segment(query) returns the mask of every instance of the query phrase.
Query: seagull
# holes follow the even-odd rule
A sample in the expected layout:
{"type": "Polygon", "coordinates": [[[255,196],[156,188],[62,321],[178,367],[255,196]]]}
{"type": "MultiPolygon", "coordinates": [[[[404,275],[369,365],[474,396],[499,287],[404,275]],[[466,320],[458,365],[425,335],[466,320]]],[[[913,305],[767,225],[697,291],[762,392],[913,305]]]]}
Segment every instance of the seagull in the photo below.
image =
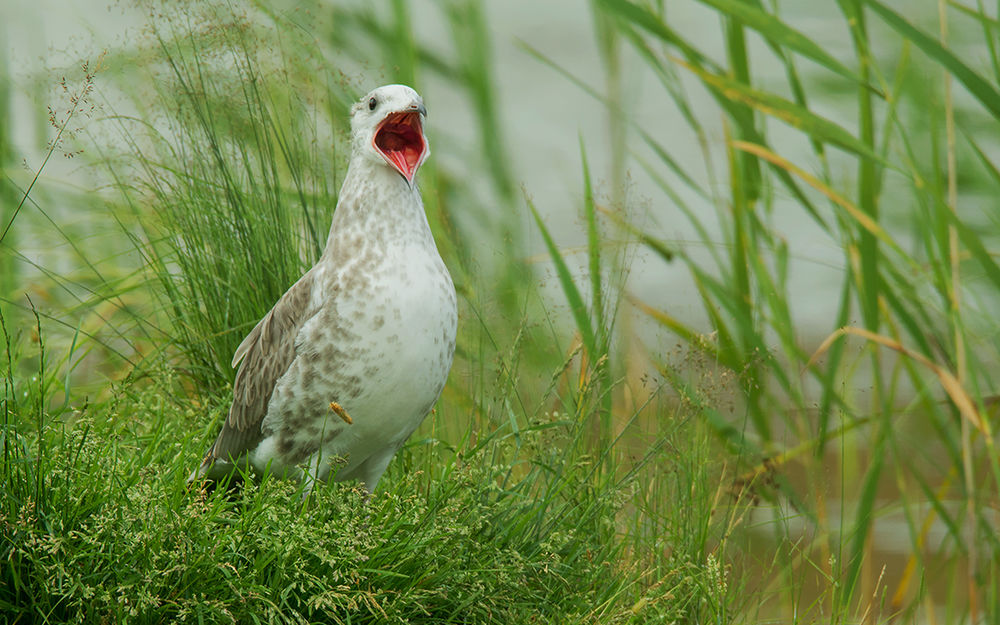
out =
{"type": "Polygon", "coordinates": [[[434,406],[446,382],[454,354],[457,324],[456,294],[450,274],[440,256],[426,218],[415,175],[430,153],[422,125],[427,113],[421,97],[407,85],[386,85],[369,92],[351,108],[351,157],[323,253],[317,263],[292,285],[235,350],[232,365],[237,367],[233,401],[219,435],[189,480],[218,480],[240,469],[252,468],[255,474],[271,473],[305,482],[307,495],[320,480],[360,480],[370,496],[391,459],[434,406]]]}

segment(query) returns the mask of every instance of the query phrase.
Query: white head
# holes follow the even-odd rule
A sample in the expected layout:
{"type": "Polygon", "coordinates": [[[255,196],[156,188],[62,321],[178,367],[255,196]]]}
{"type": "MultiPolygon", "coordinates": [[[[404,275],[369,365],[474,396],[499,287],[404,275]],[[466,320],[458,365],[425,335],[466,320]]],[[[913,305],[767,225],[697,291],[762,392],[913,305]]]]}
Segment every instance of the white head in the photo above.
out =
{"type": "Polygon", "coordinates": [[[352,145],[354,155],[364,157],[393,168],[412,184],[417,170],[430,153],[427,140],[422,129],[423,118],[427,115],[420,95],[409,86],[394,84],[375,88],[353,106],[351,111],[352,145]]]}

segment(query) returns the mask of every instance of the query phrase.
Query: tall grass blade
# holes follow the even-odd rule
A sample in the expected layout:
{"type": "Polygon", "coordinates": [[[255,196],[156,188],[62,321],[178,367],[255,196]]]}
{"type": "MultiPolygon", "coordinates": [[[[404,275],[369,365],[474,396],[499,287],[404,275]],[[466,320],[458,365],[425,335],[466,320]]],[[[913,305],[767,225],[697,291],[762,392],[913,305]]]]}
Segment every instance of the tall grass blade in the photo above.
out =
{"type": "Polygon", "coordinates": [[[546,248],[553,263],[559,283],[568,302],[576,326],[591,357],[596,359],[600,354],[595,332],[591,322],[590,313],[574,281],[567,265],[532,200],[526,196],[526,201],[542,236],[546,248]]]}
{"type": "Polygon", "coordinates": [[[647,9],[626,0],[598,0],[598,3],[606,9],[618,14],[626,23],[634,24],[667,43],[675,46],[682,51],[688,60],[701,66],[712,68],[714,72],[722,70],[715,62],[692,46],[682,37],[669,27],[660,16],[647,9]]]}
{"type": "Polygon", "coordinates": [[[699,67],[676,58],[675,62],[692,72],[723,97],[738,102],[742,102],[763,113],[781,120],[798,129],[809,136],[842,149],[858,156],[886,166],[891,166],[867,144],[837,124],[775,94],[757,90],[723,75],[710,73],[699,67]]]}
{"type": "Polygon", "coordinates": [[[732,146],[737,149],[749,152],[772,163],[776,166],[793,174],[824,195],[835,205],[843,209],[848,217],[859,225],[863,230],[884,243],[903,258],[907,256],[891,236],[875,221],[866,213],[860,210],[852,203],[825,183],[788,160],[762,146],[742,141],[735,141],[732,146]]]}
{"type": "Polygon", "coordinates": [[[756,3],[743,0],[697,0],[700,2],[715,9],[730,19],[736,20],[757,31],[777,48],[792,51],[810,60],[852,82],[859,82],[858,76],[816,44],[812,39],[789,26],[774,15],[765,11],[756,3]]]}
{"type": "Polygon", "coordinates": [[[990,436],[988,421],[984,419],[971,396],[954,374],[917,352],[906,347],[896,339],[871,332],[865,329],[851,326],[842,328],[828,336],[810,358],[810,364],[821,354],[826,351],[831,343],[847,335],[854,335],[876,344],[889,348],[902,354],[930,370],[937,378],[941,386],[959,411],[963,418],[985,435],[990,436]]]}
{"type": "Polygon", "coordinates": [[[602,351],[607,349],[607,337],[605,337],[605,298],[602,284],[601,239],[601,234],[598,227],[596,203],[594,199],[589,167],[582,135],[579,139],[582,165],[584,190],[584,212],[587,228],[587,239],[589,280],[591,287],[591,305],[593,309],[594,327],[598,342],[602,351]]]}
{"type": "Polygon", "coordinates": [[[614,108],[615,104],[596,89],[568,70],[523,41],[518,41],[519,47],[534,58],[559,73],[582,91],[624,117],[630,126],[681,181],[693,191],[705,199],[709,199],[705,191],[664,147],[651,136],[648,131],[622,110],[614,108]]]}
{"type": "Polygon", "coordinates": [[[987,249],[980,235],[974,230],[962,221],[951,211],[942,211],[947,217],[950,223],[955,229],[962,243],[984,271],[986,276],[995,288],[1000,288],[1000,267],[994,259],[994,254],[987,249]]]}
{"type": "Polygon", "coordinates": [[[943,46],[938,40],[912,25],[898,13],[876,0],[863,0],[864,4],[875,13],[889,26],[905,38],[913,42],[916,47],[937,61],[968,89],[971,94],[984,106],[994,119],[1000,119],[1000,92],[995,86],[975,72],[952,52],[943,46]]]}
{"type": "Polygon", "coordinates": [[[682,339],[689,345],[706,353],[712,360],[717,361],[731,369],[736,368],[739,364],[731,359],[727,362],[716,346],[709,342],[697,331],[668,313],[653,307],[635,297],[630,295],[629,302],[638,309],[648,315],[655,321],[682,339]]]}

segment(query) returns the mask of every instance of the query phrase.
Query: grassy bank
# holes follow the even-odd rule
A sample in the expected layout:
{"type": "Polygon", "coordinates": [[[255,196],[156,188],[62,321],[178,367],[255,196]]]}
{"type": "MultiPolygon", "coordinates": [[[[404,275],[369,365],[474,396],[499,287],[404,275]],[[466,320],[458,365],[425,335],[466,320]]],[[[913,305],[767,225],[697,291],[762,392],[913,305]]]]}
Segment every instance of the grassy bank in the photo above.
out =
{"type": "Polygon", "coordinates": [[[593,171],[595,139],[579,138],[582,249],[563,251],[530,191],[518,193],[491,54],[488,7],[463,0],[434,5],[451,40],[431,45],[416,33],[409,4],[395,1],[384,11],[303,3],[291,12],[200,3],[150,4],[147,36],[70,74],[52,123],[57,153],[81,154],[103,188],[74,198],[86,218],[67,225],[43,217],[60,189],[9,174],[1,215],[11,226],[0,248],[10,288],[0,305],[4,325],[0,609],[14,622],[554,622],[994,622],[1000,614],[997,501],[1000,471],[992,427],[997,355],[996,146],[988,132],[1000,117],[996,18],[980,7],[951,4],[906,16],[877,0],[840,2],[825,26],[837,36],[806,32],[804,16],[729,0],[692,1],[687,9],[720,25],[716,38],[690,36],[654,4],[599,0],[590,5],[603,76],[595,79],[526,45],[525,54],[607,110],[609,171],[593,171]],[[462,165],[426,164],[420,178],[429,220],[460,294],[462,320],[455,368],[436,410],[390,467],[379,492],[367,505],[349,485],[326,485],[303,507],[293,485],[269,479],[238,492],[190,493],[184,482],[227,410],[231,354],[245,333],[320,252],[345,164],[346,108],[363,88],[349,77],[354,69],[389,81],[447,83],[475,122],[475,146],[432,135],[435,154],[464,154],[462,165]],[[803,318],[802,275],[811,271],[789,222],[805,222],[810,236],[838,256],[826,262],[839,287],[821,320],[803,318]],[[628,279],[636,258],[687,274],[704,322],[685,318],[628,279]],[[48,235],[69,269],[34,265],[14,242],[48,235]],[[648,132],[641,103],[684,122],[690,143],[648,132]],[[627,186],[633,170],[657,185],[644,215],[627,186]],[[529,264],[529,239],[537,233],[546,261],[529,264]],[[508,256],[482,258],[481,240],[508,256]],[[635,76],[643,76],[642,98],[629,97],[635,76]]]}

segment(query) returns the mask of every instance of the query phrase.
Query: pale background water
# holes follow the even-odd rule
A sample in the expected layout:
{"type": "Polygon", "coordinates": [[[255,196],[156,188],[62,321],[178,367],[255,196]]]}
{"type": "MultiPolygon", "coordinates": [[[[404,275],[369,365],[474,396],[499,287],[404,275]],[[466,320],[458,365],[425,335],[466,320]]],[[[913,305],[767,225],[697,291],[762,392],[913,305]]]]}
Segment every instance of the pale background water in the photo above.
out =
{"type": "MultiPolygon", "coordinates": [[[[514,179],[533,198],[562,248],[578,248],[586,243],[579,217],[582,197],[581,162],[578,139],[582,134],[598,192],[609,198],[617,193],[611,187],[609,126],[605,107],[519,47],[522,41],[603,92],[604,79],[589,6],[587,2],[512,0],[486,3],[492,35],[496,87],[507,149],[514,161],[514,179]]],[[[15,142],[29,169],[36,169],[44,156],[49,128],[37,128],[33,120],[53,95],[57,73],[45,69],[72,66],[84,58],[94,59],[101,50],[127,45],[140,36],[141,14],[98,0],[15,2],[0,7],[0,23],[6,38],[15,93],[14,118],[23,122],[16,127],[15,142]]],[[[775,206],[775,221],[788,240],[793,261],[791,275],[792,309],[802,328],[816,331],[808,340],[817,345],[832,324],[843,259],[839,245],[815,228],[804,212],[779,196],[775,206]]],[[[623,43],[623,99],[634,121],[675,154],[691,153],[687,171],[700,183],[707,183],[702,154],[695,137],[653,75],[623,43]]],[[[705,321],[686,270],[641,252],[635,257],[629,289],[647,302],[703,329],[705,321]]],[[[653,233],[671,243],[696,245],[690,226],[635,161],[627,163],[627,207],[653,233]]],[[[452,104],[463,102],[445,81],[429,76],[421,89],[430,109],[428,132],[433,146],[435,130],[446,132],[460,144],[478,140],[471,111],[452,104]]],[[[826,50],[831,42],[842,41],[845,54],[850,52],[849,40],[833,2],[792,3],[782,15],[786,21],[815,37],[826,50]]],[[[690,3],[670,11],[671,25],[682,33],[704,32],[704,47],[721,59],[723,47],[717,14],[690,3]]],[[[724,168],[722,117],[710,96],[692,80],[688,81],[689,93],[707,132],[717,173],[724,168]]],[[[435,2],[411,2],[417,39],[450,45],[447,27],[435,2]]],[[[54,157],[45,168],[43,179],[88,187],[88,173],[72,161],[54,157]]],[[[797,133],[771,122],[770,130],[785,157],[809,156],[809,148],[797,133]]],[[[760,41],[752,36],[755,80],[783,82],[780,66],[770,60],[760,41]]],[[[533,236],[532,258],[545,265],[544,252],[525,209],[521,219],[533,236]]],[[[361,84],[375,86],[382,68],[376,65],[358,70],[361,84]]],[[[462,157],[436,147],[432,158],[457,164],[462,157]]],[[[653,164],[656,158],[637,139],[627,142],[653,164]]],[[[679,185],[676,189],[696,207],[705,202],[679,185]]],[[[562,301],[556,282],[548,281],[554,304],[562,301]]],[[[25,241],[25,253],[44,264],[44,259],[25,241]]],[[[708,224],[714,220],[714,207],[702,206],[708,224]]],[[[583,264],[583,255],[569,256],[570,266],[583,264]]],[[[844,160],[843,175],[849,177],[854,165],[844,160]]],[[[803,62],[801,69],[806,76],[813,69],[803,62]]]]}

